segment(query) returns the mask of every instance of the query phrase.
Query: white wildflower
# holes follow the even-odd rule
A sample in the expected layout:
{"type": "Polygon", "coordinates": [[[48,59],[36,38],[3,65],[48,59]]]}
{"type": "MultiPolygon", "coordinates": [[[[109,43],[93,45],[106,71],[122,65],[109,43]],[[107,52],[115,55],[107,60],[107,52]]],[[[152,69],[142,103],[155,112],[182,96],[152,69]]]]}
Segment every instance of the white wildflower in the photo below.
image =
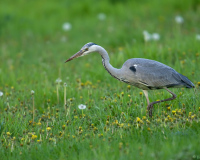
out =
{"type": "Polygon", "coordinates": [[[151,36],[152,39],[156,41],[158,41],[160,39],[160,35],[157,33],[153,33],[151,36]]]}
{"type": "Polygon", "coordinates": [[[32,95],[35,93],[32,89],[31,92],[32,95]]]}
{"type": "Polygon", "coordinates": [[[151,34],[149,34],[146,30],[144,31],[143,32],[145,42],[152,40],[151,39],[151,34]]]}
{"type": "Polygon", "coordinates": [[[0,97],[3,96],[3,92],[0,91],[0,97]]]}
{"type": "Polygon", "coordinates": [[[69,22],[65,22],[67,23],[64,23],[62,27],[64,31],[68,31],[71,30],[72,26],[69,22]]]}
{"type": "Polygon", "coordinates": [[[98,19],[101,20],[105,20],[106,19],[106,15],[103,13],[99,13],[98,15],[98,19]]]}
{"type": "Polygon", "coordinates": [[[82,109],[86,109],[86,105],[81,104],[77,106],[79,107],[77,108],[82,109]]]}
{"type": "Polygon", "coordinates": [[[183,16],[182,18],[180,15],[176,16],[175,19],[176,23],[181,24],[184,22],[183,16]]]}
{"type": "Polygon", "coordinates": [[[56,80],[57,85],[58,84],[62,82],[63,81],[59,78],[57,79],[56,80]]]}
{"type": "Polygon", "coordinates": [[[200,40],[200,34],[197,34],[196,36],[196,40],[200,40]]]}

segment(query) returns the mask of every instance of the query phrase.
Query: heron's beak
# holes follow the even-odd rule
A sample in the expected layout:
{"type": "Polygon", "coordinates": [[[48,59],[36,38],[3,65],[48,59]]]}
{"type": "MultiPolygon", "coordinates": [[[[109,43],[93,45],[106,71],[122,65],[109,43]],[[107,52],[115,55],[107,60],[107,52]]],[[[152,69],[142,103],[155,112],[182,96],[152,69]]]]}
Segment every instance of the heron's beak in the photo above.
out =
{"type": "Polygon", "coordinates": [[[75,54],[67,60],[66,59],[65,63],[74,59],[82,55],[83,54],[83,50],[81,50],[75,54]]]}

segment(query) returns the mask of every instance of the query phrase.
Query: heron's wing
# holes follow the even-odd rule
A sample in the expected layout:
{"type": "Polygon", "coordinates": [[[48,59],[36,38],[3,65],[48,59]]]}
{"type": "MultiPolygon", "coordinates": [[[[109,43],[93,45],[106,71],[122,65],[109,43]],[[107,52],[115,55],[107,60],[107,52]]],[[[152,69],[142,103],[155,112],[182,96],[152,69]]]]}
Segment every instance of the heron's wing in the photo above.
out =
{"type": "Polygon", "coordinates": [[[189,84],[190,87],[192,84],[188,78],[180,74],[170,67],[166,65],[156,61],[145,59],[141,59],[137,58],[139,59],[131,59],[124,64],[122,68],[125,67],[128,71],[127,78],[134,83],[138,83],[145,86],[149,88],[154,88],[173,87],[181,87],[186,86],[187,88],[189,84]]]}

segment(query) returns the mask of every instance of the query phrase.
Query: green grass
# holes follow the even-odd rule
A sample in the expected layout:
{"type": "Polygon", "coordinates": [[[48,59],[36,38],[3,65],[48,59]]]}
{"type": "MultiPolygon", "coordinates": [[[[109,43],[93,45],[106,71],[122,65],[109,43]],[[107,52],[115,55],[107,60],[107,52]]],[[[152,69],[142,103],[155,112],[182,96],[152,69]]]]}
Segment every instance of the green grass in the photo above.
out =
{"type": "MultiPolygon", "coordinates": [[[[4,93],[0,98],[0,159],[112,159],[153,159],[173,160],[184,159],[200,159],[199,143],[200,143],[199,125],[200,111],[199,89],[200,83],[200,50],[199,45],[200,41],[194,37],[200,33],[199,26],[200,4],[198,0],[189,1],[185,0],[181,2],[169,0],[159,2],[155,0],[149,1],[125,1],[115,0],[97,2],[93,0],[79,1],[31,1],[27,3],[25,0],[15,1],[8,0],[1,3],[0,8],[0,91],[4,93]],[[177,98],[172,101],[155,105],[152,119],[146,115],[146,99],[139,89],[118,81],[109,75],[101,64],[101,57],[96,53],[77,59],[65,64],[66,60],[75,53],[86,43],[91,41],[103,46],[109,53],[111,65],[119,69],[127,59],[137,57],[156,60],[168,65],[189,78],[195,85],[196,89],[171,89],[177,94],[177,98]],[[143,33],[144,29],[151,33],[158,32],[161,37],[159,41],[144,42],[143,33]],[[176,15],[181,15],[184,19],[184,24],[177,24],[174,19],[176,15]],[[70,31],[64,31],[61,26],[66,22],[71,23],[72,27],[70,31]],[[64,83],[67,84],[66,91],[67,107],[64,106],[64,83]],[[98,13],[103,13],[107,16],[105,20],[98,20],[98,13]],[[88,107],[84,111],[78,108],[78,104],[84,104],[88,107]],[[55,81],[59,78],[63,81],[58,85],[55,81]],[[33,100],[34,104],[34,122],[33,119],[33,100]],[[33,89],[34,95],[30,94],[33,89]]],[[[167,98],[171,96],[163,90],[149,91],[150,101],[167,98]]]]}

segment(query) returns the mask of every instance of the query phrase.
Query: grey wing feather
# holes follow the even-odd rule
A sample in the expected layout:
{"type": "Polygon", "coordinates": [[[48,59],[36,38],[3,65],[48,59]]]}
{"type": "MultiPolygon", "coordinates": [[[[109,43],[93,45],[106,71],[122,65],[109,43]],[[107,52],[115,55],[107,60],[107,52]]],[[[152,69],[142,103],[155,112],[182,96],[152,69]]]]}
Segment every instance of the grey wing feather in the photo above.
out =
{"type": "Polygon", "coordinates": [[[131,84],[143,89],[157,89],[165,87],[171,88],[169,87],[186,87],[190,88],[194,86],[194,84],[186,77],[180,74],[170,67],[166,65],[156,61],[146,59],[138,58],[133,58],[135,59],[130,59],[123,64],[122,69],[126,70],[128,73],[126,74],[126,78],[130,83],[131,84]]]}

